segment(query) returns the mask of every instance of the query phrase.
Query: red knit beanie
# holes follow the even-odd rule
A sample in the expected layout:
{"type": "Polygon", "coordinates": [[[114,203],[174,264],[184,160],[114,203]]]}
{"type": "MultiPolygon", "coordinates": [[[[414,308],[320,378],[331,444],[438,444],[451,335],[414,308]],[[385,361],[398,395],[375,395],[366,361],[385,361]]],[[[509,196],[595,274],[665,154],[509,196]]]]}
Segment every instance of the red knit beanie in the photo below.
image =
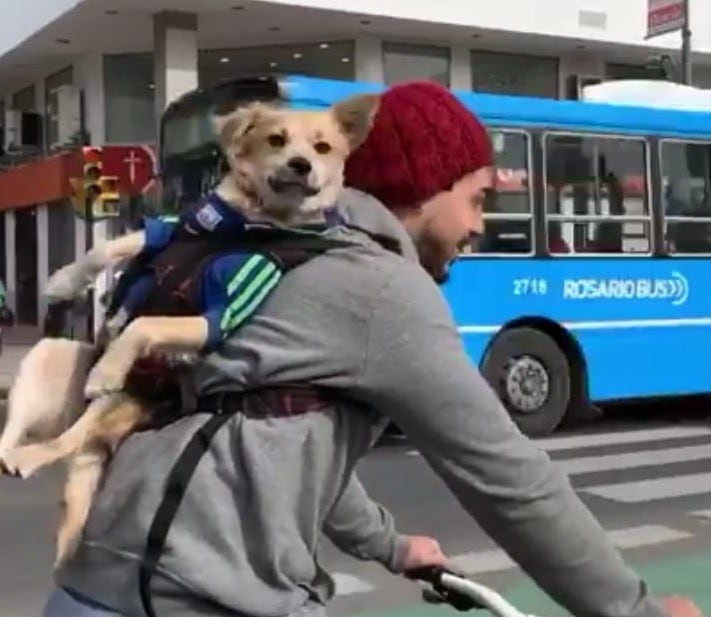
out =
{"type": "Polygon", "coordinates": [[[366,140],[347,160],[345,168],[345,184],[374,196],[389,208],[400,206],[415,206],[452,187],[454,183],[467,174],[493,164],[493,153],[488,135],[483,125],[449,90],[433,82],[415,81],[392,87],[382,94],[372,128],[366,140]]]}

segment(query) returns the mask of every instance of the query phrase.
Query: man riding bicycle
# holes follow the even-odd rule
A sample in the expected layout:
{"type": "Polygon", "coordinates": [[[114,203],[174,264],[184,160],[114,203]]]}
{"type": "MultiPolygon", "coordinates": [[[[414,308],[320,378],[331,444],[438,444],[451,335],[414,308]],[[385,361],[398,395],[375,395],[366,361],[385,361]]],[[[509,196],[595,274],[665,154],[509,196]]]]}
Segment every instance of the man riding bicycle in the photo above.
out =
{"type": "MultiPolygon", "coordinates": [[[[321,255],[287,274],[261,310],[219,351],[205,358],[194,374],[199,411],[160,428],[131,436],[117,452],[95,502],[77,557],[56,575],[68,612],[50,607],[45,615],[93,615],[250,616],[323,615],[331,594],[316,557],[319,530],[328,523],[343,498],[363,490],[352,479],[353,469],[390,418],[397,424],[474,519],[548,594],[575,615],[610,617],[693,617],[696,607],[681,599],[659,601],[622,559],[563,474],[517,427],[466,355],[447,306],[434,281],[443,281],[460,245],[483,230],[482,205],[495,186],[492,150],[484,127],[447,90],[430,83],[408,83],[384,92],[369,137],[346,166],[347,189],[338,205],[339,222],[327,233],[353,244],[321,255]],[[207,426],[216,426],[183,494],[159,553],[150,553],[159,511],[170,499],[171,478],[188,443],[207,426]],[[284,414],[285,399],[264,396],[257,411],[243,393],[274,393],[286,384],[303,386],[306,401],[297,413],[284,414]],[[216,399],[224,419],[213,421],[216,399]],[[146,583],[146,562],[152,575],[146,583]]],[[[389,549],[371,544],[368,557],[389,549]]]]}

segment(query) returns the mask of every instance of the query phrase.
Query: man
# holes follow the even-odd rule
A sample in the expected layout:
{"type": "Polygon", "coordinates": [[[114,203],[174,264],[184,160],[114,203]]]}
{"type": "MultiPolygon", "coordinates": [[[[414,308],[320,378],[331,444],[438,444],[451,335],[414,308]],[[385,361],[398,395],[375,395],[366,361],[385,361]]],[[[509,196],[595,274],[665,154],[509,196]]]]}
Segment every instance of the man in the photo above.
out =
{"type": "MultiPolygon", "coordinates": [[[[461,244],[482,231],[482,205],[494,185],[493,155],[485,129],[447,90],[433,84],[416,82],[392,88],[382,95],[370,136],[350,160],[345,171],[348,185],[369,192],[347,191],[337,208],[343,224],[329,233],[354,244],[309,261],[286,276],[260,312],[197,370],[196,389],[205,401],[208,394],[300,383],[326,389],[332,396],[328,406],[285,417],[259,417],[242,407],[216,432],[185,493],[149,589],[156,615],[193,616],[320,615],[329,596],[319,584],[323,579],[316,557],[318,531],[324,524],[344,534],[358,517],[333,521],[334,509],[352,494],[356,503],[367,503],[353,479],[352,469],[382,429],[384,417],[396,422],[469,513],[543,589],[575,615],[610,617],[695,617],[699,611],[684,599],[657,601],[643,581],[627,567],[563,475],[535,445],[523,436],[467,357],[444,299],[433,281],[442,281],[461,244]]],[[[208,414],[196,414],[158,430],[133,436],[118,450],[96,502],[77,558],[56,576],[60,586],[124,615],[145,615],[137,583],[147,537],[176,459],[208,414]]],[[[369,556],[388,553],[387,543],[367,542],[369,556]]],[[[363,520],[378,521],[373,509],[363,508],[363,520]]]]}

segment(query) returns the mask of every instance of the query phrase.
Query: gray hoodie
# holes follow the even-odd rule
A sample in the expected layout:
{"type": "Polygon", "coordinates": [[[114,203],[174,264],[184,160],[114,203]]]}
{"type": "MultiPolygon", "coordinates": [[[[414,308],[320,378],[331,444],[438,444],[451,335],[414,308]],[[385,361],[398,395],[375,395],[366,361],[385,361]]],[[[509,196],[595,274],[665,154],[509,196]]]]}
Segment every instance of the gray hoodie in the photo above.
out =
{"type": "MultiPolygon", "coordinates": [[[[399,222],[378,201],[355,191],[347,191],[339,207],[351,224],[401,241],[402,256],[385,250],[364,233],[340,227],[329,233],[353,241],[353,247],[334,250],[289,273],[256,316],[219,352],[207,357],[197,372],[196,388],[202,392],[282,383],[306,382],[338,389],[349,398],[327,410],[296,417],[257,419],[237,415],[217,433],[211,448],[197,470],[175,522],[153,586],[154,603],[159,616],[235,615],[275,617],[298,610],[311,592],[327,601],[330,587],[317,562],[317,542],[320,528],[354,552],[395,566],[398,540],[384,511],[370,502],[351,471],[382,429],[384,416],[396,422],[473,518],[546,592],[577,616],[659,617],[665,614],[642,580],[626,567],[605,533],[572,489],[567,478],[535,444],[522,435],[467,356],[441,292],[418,263],[414,245],[399,222]]],[[[91,514],[84,541],[75,560],[58,575],[58,582],[130,615],[141,615],[137,591],[138,562],[169,468],[205,415],[180,420],[162,430],[134,435],[119,449],[91,514]]]]}

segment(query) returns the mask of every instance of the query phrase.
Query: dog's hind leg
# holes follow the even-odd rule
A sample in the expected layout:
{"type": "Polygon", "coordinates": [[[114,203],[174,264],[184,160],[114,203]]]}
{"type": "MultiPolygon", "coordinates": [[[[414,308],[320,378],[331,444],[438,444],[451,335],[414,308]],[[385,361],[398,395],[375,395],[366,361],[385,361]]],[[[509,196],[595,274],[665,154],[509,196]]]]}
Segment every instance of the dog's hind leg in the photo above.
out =
{"type": "Polygon", "coordinates": [[[99,398],[92,402],[86,410],[70,428],[56,438],[49,441],[19,447],[7,453],[0,462],[0,468],[4,468],[4,472],[23,478],[27,478],[40,468],[54,463],[81,450],[94,431],[103,416],[127,400],[128,396],[122,393],[116,393],[99,398]]]}
{"type": "Polygon", "coordinates": [[[62,504],[63,511],[56,539],[56,553],[54,567],[58,568],[74,553],[81,537],[92,503],[93,497],[100,485],[108,452],[100,448],[91,448],[78,453],[70,459],[68,466],[68,475],[65,483],[62,504]]]}
{"type": "Polygon", "coordinates": [[[55,567],[61,566],[75,551],[82,534],[96,492],[102,480],[106,463],[126,437],[145,422],[149,415],[136,399],[127,399],[110,413],[103,416],[93,428],[84,449],[72,457],[69,462],[68,474],[64,489],[63,504],[63,513],[57,535],[55,567]]]}
{"type": "Polygon", "coordinates": [[[57,437],[77,418],[79,410],[84,410],[83,386],[94,357],[93,346],[78,341],[46,338],[39,341],[23,359],[9,393],[5,426],[0,437],[0,461],[13,450],[28,440],[45,440],[57,437]]]}
{"type": "MultiPolygon", "coordinates": [[[[38,374],[42,357],[42,350],[38,343],[20,363],[20,369],[9,390],[5,424],[0,435],[0,462],[6,454],[17,447],[26,440],[34,425],[45,415],[44,411],[38,411],[36,393],[40,383],[38,374]]],[[[60,417],[61,411],[56,409],[56,413],[52,414],[56,418],[60,417]]],[[[2,473],[2,465],[0,465],[0,476],[2,473]]]]}
{"type": "Polygon", "coordinates": [[[3,472],[2,460],[7,453],[18,447],[24,440],[27,435],[26,427],[23,422],[13,421],[9,415],[6,424],[0,437],[0,476],[3,472]]]}

